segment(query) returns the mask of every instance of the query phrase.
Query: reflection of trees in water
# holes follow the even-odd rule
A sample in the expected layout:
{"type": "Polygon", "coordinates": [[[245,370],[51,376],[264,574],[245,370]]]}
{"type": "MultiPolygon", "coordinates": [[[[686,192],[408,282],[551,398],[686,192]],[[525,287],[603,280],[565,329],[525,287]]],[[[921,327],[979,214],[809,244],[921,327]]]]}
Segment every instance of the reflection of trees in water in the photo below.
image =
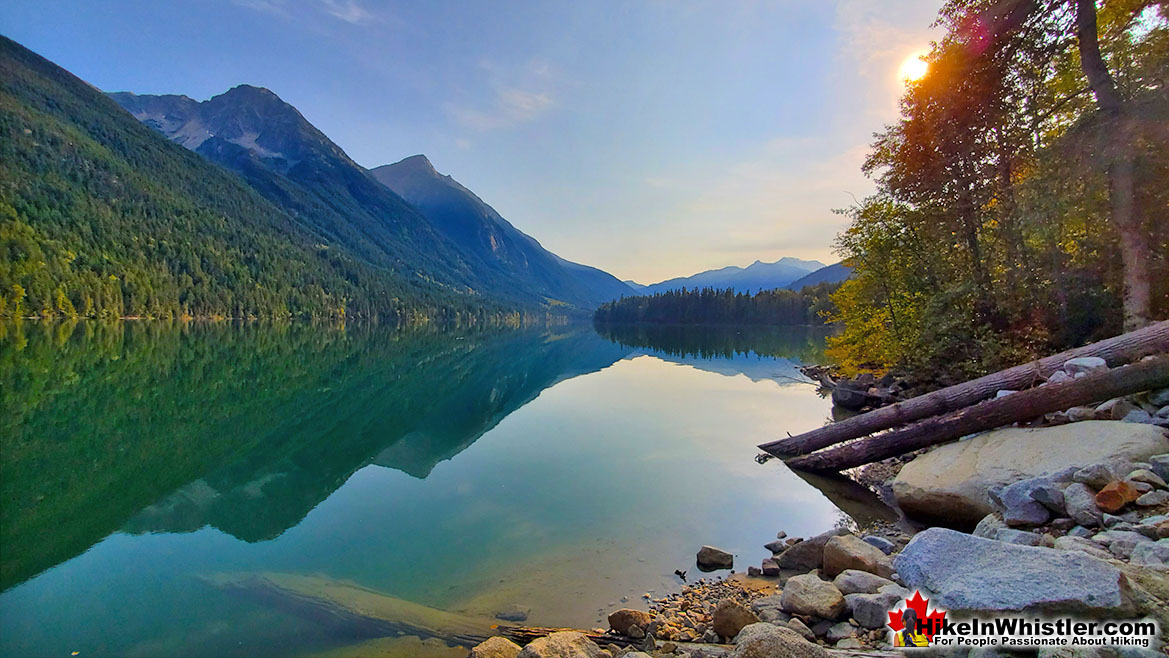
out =
{"type": "Polygon", "coordinates": [[[3,518],[0,587],[5,589],[82,551],[116,529],[185,531],[211,524],[250,541],[276,536],[295,523],[361,467],[373,461],[424,478],[436,462],[454,456],[509,413],[561,378],[605,367],[627,352],[589,332],[554,334],[529,331],[477,332],[402,331],[370,325],[123,323],[0,324],[0,489],[3,518]]]}
{"type": "Polygon", "coordinates": [[[821,326],[781,326],[771,327],[749,326],[698,326],[638,324],[634,325],[597,324],[596,329],[601,335],[616,343],[630,347],[645,348],[680,357],[721,358],[729,359],[739,356],[755,355],[787,358],[807,363],[824,362],[824,339],[832,333],[832,328],[821,326]]]}

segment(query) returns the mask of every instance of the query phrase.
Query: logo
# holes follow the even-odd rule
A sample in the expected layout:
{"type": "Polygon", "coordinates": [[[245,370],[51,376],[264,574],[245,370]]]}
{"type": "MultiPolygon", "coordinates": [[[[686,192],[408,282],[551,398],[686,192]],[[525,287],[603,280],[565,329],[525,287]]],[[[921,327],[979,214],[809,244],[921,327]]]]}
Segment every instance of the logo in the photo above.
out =
{"type": "Polygon", "coordinates": [[[913,596],[905,600],[899,608],[888,613],[889,621],[887,625],[893,633],[892,644],[896,647],[928,647],[933,643],[935,635],[941,631],[945,624],[946,612],[936,608],[931,611],[929,607],[929,600],[922,597],[919,590],[913,596]]]}

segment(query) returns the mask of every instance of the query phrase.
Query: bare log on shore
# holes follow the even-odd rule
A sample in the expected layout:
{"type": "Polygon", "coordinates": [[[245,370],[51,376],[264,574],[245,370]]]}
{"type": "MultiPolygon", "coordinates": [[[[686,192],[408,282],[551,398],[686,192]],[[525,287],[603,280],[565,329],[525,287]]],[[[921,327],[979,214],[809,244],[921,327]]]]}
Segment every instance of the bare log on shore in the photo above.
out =
{"type": "Polygon", "coordinates": [[[790,468],[815,472],[837,471],[862,465],[956,439],[969,434],[1035,418],[1043,414],[1169,385],[1169,353],[1110,370],[1097,372],[1068,382],[1043,386],[1021,391],[895,430],[810,454],[784,460],[790,468]]]}
{"type": "Polygon", "coordinates": [[[1086,356],[1102,357],[1111,367],[1131,362],[1148,355],[1169,353],[1169,321],[1161,321],[1138,330],[995,373],[875,410],[798,435],[762,444],[759,448],[780,458],[809,454],[820,449],[887,429],[962,409],[994,397],[999,390],[1016,390],[1029,387],[1061,368],[1068,359],[1086,356]]]}

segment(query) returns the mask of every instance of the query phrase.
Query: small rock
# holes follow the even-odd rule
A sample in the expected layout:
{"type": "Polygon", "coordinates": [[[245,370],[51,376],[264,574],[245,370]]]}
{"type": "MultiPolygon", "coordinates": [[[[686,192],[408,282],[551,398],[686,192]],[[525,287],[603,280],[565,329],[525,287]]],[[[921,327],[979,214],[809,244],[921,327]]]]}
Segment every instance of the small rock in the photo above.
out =
{"type": "Polygon", "coordinates": [[[829,642],[836,643],[843,639],[855,636],[856,629],[847,622],[840,622],[830,627],[825,636],[829,642]]]}
{"type": "Polygon", "coordinates": [[[780,531],[776,533],[776,538],[781,540],[786,538],[788,534],[784,531],[780,531]]]}
{"type": "Polygon", "coordinates": [[[1091,538],[1095,533],[1091,530],[1083,526],[1077,526],[1068,531],[1067,536],[1071,536],[1085,538],[1091,538]]]}
{"type": "Polygon", "coordinates": [[[624,635],[630,635],[630,629],[635,626],[640,627],[643,631],[653,619],[649,613],[639,610],[625,608],[613,612],[608,617],[608,622],[611,628],[618,633],[624,635]]]}
{"type": "MultiPolygon", "coordinates": [[[[1055,531],[1065,533],[1071,529],[1075,524],[1074,520],[1069,518],[1064,517],[1051,520],[1050,527],[1055,531]]],[[[1062,500],[1062,491],[1060,494],[1062,500]]]]}
{"type": "Polygon", "coordinates": [[[1145,469],[1139,469],[1132,472],[1127,476],[1127,480],[1148,484],[1156,488],[1161,489],[1169,488],[1165,480],[1151,470],[1145,469]]]}
{"type": "Polygon", "coordinates": [[[791,618],[786,624],[787,627],[796,632],[804,638],[810,641],[815,642],[816,636],[814,633],[804,622],[797,618],[791,618]]]}
{"type": "Polygon", "coordinates": [[[626,634],[629,637],[633,639],[642,639],[646,637],[645,631],[639,626],[635,625],[630,626],[626,634]]]}
{"type": "Polygon", "coordinates": [[[884,537],[877,535],[867,535],[861,539],[865,542],[875,546],[888,556],[896,547],[892,541],[884,537]]]}
{"type": "Polygon", "coordinates": [[[1146,482],[1129,480],[1126,480],[1133,489],[1140,493],[1147,493],[1154,490],[1154,486],[1146,482]]]}
{"type": "Polygon", "coordinates": [[[773,555],[781,553],[786,549],[786,545],[782,540],[777,539],[777,540],[764,545],[764,548],[770,551],[773,555]]]}
{"type": "Polygon", "coordinates": [[[999,541],[1015,544],[1035,546],[1040,546],[1044,544],[1042,536],[1023,530],[1005,528],[999,530],[994,538],[999,541]]]}
{"type": "Polygon", "coordinates": [[[1143,409],[1134,409],[1124,416],[1122,420],[1123,422],[1143,424],[1154,424],[1154,419],[1152,415],[1143,409]]]}
{"type": "Polygon", "coordinates": [[[835,647],[841,649],[858,649],[862,648],[862,644],[855,638],[846,638],[836,643],[835,647]]]}
{"type": "Polygon", "coordinates": [[[1101,489],[1116,478],[1108,467],[1104,464],[1097,463],[1087,466],[1076,471],[1073,476],[1073,482],[1085,484],[1095,490],[1101,489]]]}
{"type": "Polygon", "coordinates": [[[843,571],[835,577],[833,583],[843,595],[863,593],[867,594],[876,593],[882,586],[894,584],[893,581],[868,572],[852,569],[843,571]]]}
{"type": "Polygon", "coordinates": [[[1066,514],[1066,507],[1062,488],[1056,485],[1054,481],[1045,483],[1039,484],[1030,491],[1031,498],[1049,510],[1053,515],[1062,516],[1066,514]]]}
{"type": "Polygon", "coordinates": [[[1081,537],[1069,536],[1064,536],[1056,539],[1054,543],[1054,548],[1061,550],[1078,550],[1098,558],[1105,559],[1113,557],[1106,549],[1092,541],[1081,537]]]}
{"type": "Polygon", "coordinates": [[[982,518],[971,533],[975,536],[991,539],[994,539],[998,531],[1007,527],[997,514],[991,513],[982,518]]]}
{"type": "Polygon", "coordinates": [[[1155,507],[1169,502],[1169,491],[1151,491],[1142,495],[1135,501],[1138,506],[1147,507],[1155,507]]]}
{"type": "Polygon", "coordinates": [[[1169,482],[1169,454],[1162,454],[1153,456],[1149,458],[1150,469],[1165,481],[1169,482]]]}
{"type": "Polygon", "coordinates": [[[1095,501],[1098,507],[1105,512],[1112,513],[1118,512],[1130,503],[1134,502],[1140,495],[1127,481],[1117,480],[1108,484],[1096,494],[1095,501]]]}
{"type": "Polygon", "coordinates": [[[696,559],[698,567],[704,571],[708,571],[720,569],[728,569],[733,567],[733,554],[718,548],[710,546],[704,546],[698,551],[696,559]]]}
{"type": "Polygon", "coordinates": [[[516,658],[521,651],[521,647],[501,636],[494,636],[472,648],[470,653],[469,658],[516,658]]]}
{"type": "Polygon", "coordinates": [[[795,576],[789,579],[785,585],[781,597],[781,604],[784,611],[794,614],[811,615],[828,619],[836,619],[846,610],[844,597],[832,583],[821,580],[815,573],[795,576]]]}
{"type": "Polygon", "coordinates": [[[735,637],[745,627],[760,621],[755,613],[738,601],[731,599],[725,599],[720,601],[713,614],[712,629],[722,637],[729,639],[735,637]]]}
{"type": "Polygon", "coordinates": [[[1078,406],[1066,410],[1067,417],[1073,422],[1078,422],[1096,419],[1096,413],[1095,409],[1088,407],[1078,406]]]}
{"type": "MultiPolygon", "coordinates": [[[[1068,515],[1080,525],[1087,526],[1099,526],[1101,519],[1101,513],[1096,503],[1095,496],[1087,484],[1077,481],[1065,487],[1063,492],[1068,515]]],[[[1081,471],[1077,471],[1078,478],[1081,471]]]]}
{"type": "Polygon", "coordinates": [[[1059,384],[1069,382],[1073,380],[1072,376],[1062,370],[1056,370],[1046,381],[1047,384],[1059,384]]]}
{"type": "Polygon", "coordinates": [[[1164,388],[1155,390],[1149,392],[1148,397],[1149,403],[1159,407],[1169,405],[1169,388],[1164,388]]]}
{"type": "Polygon", "coordinates": [[[752,566],[747,567],[747,575],[751,577],[758,577],[763,575],[762,570],[758,567],[752,566]]]}
{"type": "Polygon", "coordinates": [[[1072,358],[1065,362],[1063,369],[1066,373],[1074,377],[1079,374],[1087,374],[1108,369],[1107,363],[1103,358],[1091,356],[1072,358]]]}
{"type": "Polygon", "coordinates": [[[1112,420],[1122,420],[1128,413],[1137,408],[1134,404],[1122,398],[1114,398],[1096,407],[1097,415],[1112,420]]]}
{"type": "Polygon", "coordinates": [[[771,577],[779,576],[781,574],[781,570],[776,560],[771,558],[762,561],[761,570],[763,575],[771,577]]]}
{"type": "Polygon", "coordinates": [[[1002,513],[1003,521],[1010,526],[1040,525],[1048,521],[1052,512],[1033,498],[1033,491],[1040,487],[1049,487],[1054,488],[1054,483],[1047,477],[1038,477],[1019,481],[990,492],[991,499],[999,508],[1002,513]]]}

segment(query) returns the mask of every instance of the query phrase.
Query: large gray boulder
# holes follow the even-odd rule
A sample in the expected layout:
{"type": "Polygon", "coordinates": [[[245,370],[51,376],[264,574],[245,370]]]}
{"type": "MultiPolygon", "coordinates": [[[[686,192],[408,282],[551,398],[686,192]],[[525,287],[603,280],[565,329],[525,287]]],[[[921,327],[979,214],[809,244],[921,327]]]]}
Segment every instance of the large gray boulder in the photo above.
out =
{"type": "Polygon", "coordinates": [[[1125,614],[1133,610],[1127,580],[1115,566],[1081,552],[1020,545],[985,539],[943,528],[931,528],[915,536],[895,560],[895,567],[907,588],[926,590],[944,608],[971,612],[992,611],[1063,612],[1093,614],[1125,614]]]}
{"type": "Polygon", "coordinates": [[[785,583],[781,597],[781,606],[785,612],[828,619],[837,619],[846,609],[844,597],[834,584],[820,579],[817,574],[812,573],[792,577],[785,583]]]}
{"type": "Polygon", "coordinates": [[[779,567],[784,570],[808,571],[822,567],[824,545],[833,537],[849,534],[847,529],[837,528],[800,542],[792,546],[774,558],[779,567]]]}
{"type": "Polygon", "coordinates": [[[956,527],[971,527],[994,509],[988,491],[1023,480],[1102,462],[1141,461],[1152,455],[1169,452],[1169,441],[1164,430],[1155,426],[1109,421],[1086,421],[1048,428],[1004,428],[936,448],[918,457],[903,467],[893,484],[893,492],[900,506],[909,515],[938,524],[956,527]]]}
{"type": "Polygon", "coordinates": [[[894,584],[893,581],[868,572],[850,569],[843,571],[835,577],[833,583],[844,595],[853,594],[869,594],[877,592],[881,587],[894,584]]]}
{"type": "Polygon", "coordinates": [[[598,658],[602,656],[600,648],[582,633],[574,631],[561,631],[537,639],[530,643],[518,654],[518,658],[598,658]]]}
{"type": "Polygon", "coordinates": [[[706,545],[701,547],[696,556],[696,562],[698,567],[702,570],[708,571],[720,569],[729,569],[733,567],[733,554],[721,549],[711,546],[706,545]]]}
{"type": "Polygon", "coordinates": [[[828,654],[823,648],[808,641],[793,630],[767,623],[758,623],[744,627],[735,638],[735,649],[729,654],[729,658],[773,658],[777,657],[808,658],[827,658],[828,654]]]}

